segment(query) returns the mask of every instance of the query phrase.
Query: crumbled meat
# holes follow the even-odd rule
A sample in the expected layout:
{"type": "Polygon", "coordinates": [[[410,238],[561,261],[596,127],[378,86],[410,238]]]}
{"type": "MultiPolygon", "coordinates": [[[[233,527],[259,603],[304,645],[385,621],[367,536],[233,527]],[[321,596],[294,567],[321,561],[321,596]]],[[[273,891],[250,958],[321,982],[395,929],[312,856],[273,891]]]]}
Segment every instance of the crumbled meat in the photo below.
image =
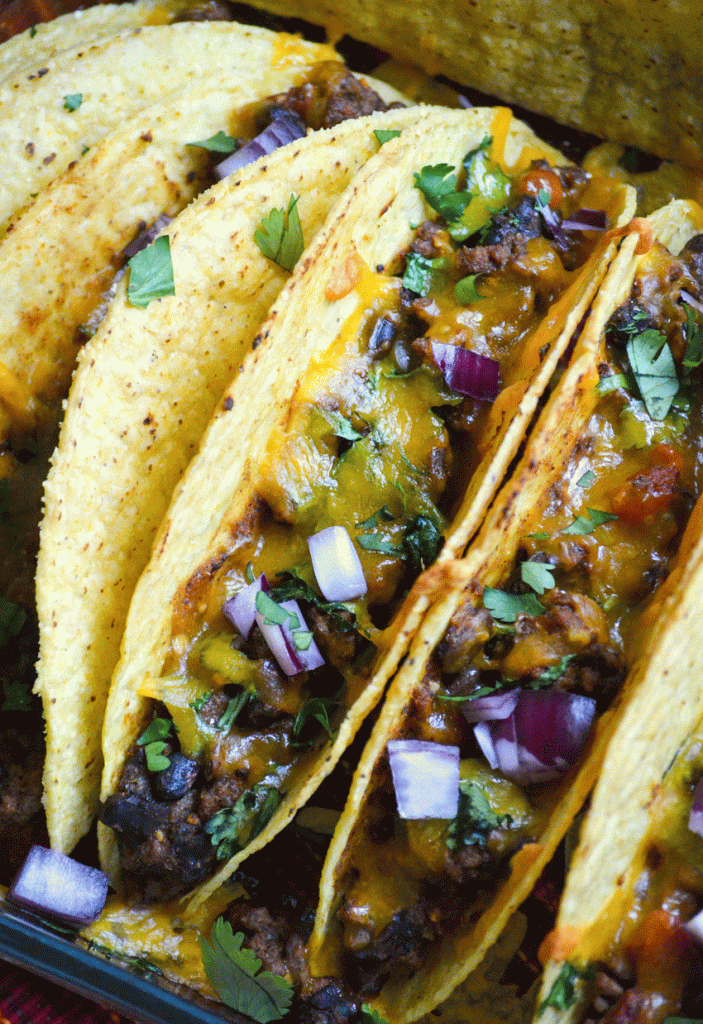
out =
{"type": "Polygon", "coordinates": [[[478,246],[473,248],[463,247],[459,254],[459,268],[462,275],[490,274],[503,269],[523,256],[525,252],[525,241],[521,235],[517,234],[512,237],[508,236],[505,241],[494,245],[478,246]]]}
{"type": "Polygon", "coordinates": [[[444,672],[453,673],[459,672],[463,665],[468,664],[476,652],[489,638],[493,621],[489,612],[484,607],[475,607],[469,602],[467,602],[456,611],[438,648],[444,672]]]}
{"type": "Polygon", "coordinates": [[[695,282],[699,285],[699,289],[694,292],[696,298],[701,298],[701,291],[703,291],[703,234],[699,234],[692,237],[686,244],[683,249],[679,254],[679,259],[695,282]]]}
{"type": "Polygon", "coordinates": [[[351,626],[352,616],[347,610],[339,612],[334,616],[319,609],[311,607],[308,613],[311,628],[316,642],[326,660],[339,670],[352,663],[358,655],[358,649],[362,638],[356,630],[351,628],[345,631],[335,619],[340,618],[351,626]]]}
{"type": "Polygon", "coordinates": [[[268,105],[290,111],[299,116],[308,127],[315,129],[332,127],[348,119],[354,119],[379,111],[386,111],[389,107],[376,92],[362,82],[342,65],[334,62],[327,62],[317,66],[314,76],[302,85],[293,87],[286,92],[269,97],[268,105]]]}
{"type": "MultiPolygon", "coordinates": [[[[19,721],[9,727],[4,728],[1,734],[0,753],[0,830],[9,827],[19,829],[28,823],[41,811],[42,779],[44,752],[43,736],[40,728],[33,732],[21,727],[20,719],[30,719],[28,714],[11,716],[19,721]]],[[[10,717],[10,713],[5,712],[3,718],[10,717]]]]}
{"type": "Polygon", "coordinates": [[[649,329],[656,328],[656,323],[638,303],[630,299],[615,310],[611,316],[606,326],[607,339],[616,346],[624,347],[632,336],[649,329]]]}
{"type": "Polygon", "coordinates": [[[534,198],[529,196],[523,196],[518,200],[511,203],[507,210],[496,214],[489,229],[482,240],[485,246],[494,246],[500,244],[510,245],[514,241],[525,241],[532,238],[539,238],[542,234],[542,222],[536,207],[536,202],[534,198]]]}
{"type": "Polygon", "coordinates": [[[246,937],[244,945],[255,953],[262,962],[264,970],[268,970],[277,975],[290,979],[299,987],[309,976],[304,950],[304,941],[294,932],[286,916],[273,917],[265,906],[255,906],[245,900],[237,900],[227,908],[227,918],[235,931],[243,931],[246,937]]]}
{"type": "Polygon", "coordinates": [[[299,1024],[350,1024],[356,1017],[360,1009],[360,1001],[349,994],[339,980],[335,978],[321,978],[313,980],[313,993],[301,1001],[299,1008],[299,1024]]]}
{"type": "Polygon", "coordinates": [[[425,220],[418,228],[409,249],[410,252],[418,254],[428,259],[440,257],[447,246],[447,231],[435,222],[425,220]]]}
{"type": "MultiPolygon", "coordinates": [[[[392,968],[401,967],[416,971],[422,964],[424,949],[441,936],[442,930],[436,919],[437,915],[430,909],[417,904],[409,908],[403,908],[395,913],[391,921],[383,930],[379,936],[365,947],[347,956],[345,975],[349,980],[352,990],[363,996],[374,995],[379,991],[392,968]]],[[[344,907],[339,916],[344,920],[344,907]]]]}

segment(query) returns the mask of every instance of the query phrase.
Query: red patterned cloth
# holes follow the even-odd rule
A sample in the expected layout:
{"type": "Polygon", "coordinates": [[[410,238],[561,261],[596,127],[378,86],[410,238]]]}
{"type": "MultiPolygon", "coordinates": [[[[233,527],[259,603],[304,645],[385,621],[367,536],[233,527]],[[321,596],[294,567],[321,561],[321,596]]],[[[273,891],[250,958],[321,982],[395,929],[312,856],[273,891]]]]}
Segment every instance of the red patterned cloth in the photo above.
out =
{"type": "Polygon", "coordinates": [[[30,974],[0,962],[0,1024],[130,1024],[126,1019],[30,974]]]}

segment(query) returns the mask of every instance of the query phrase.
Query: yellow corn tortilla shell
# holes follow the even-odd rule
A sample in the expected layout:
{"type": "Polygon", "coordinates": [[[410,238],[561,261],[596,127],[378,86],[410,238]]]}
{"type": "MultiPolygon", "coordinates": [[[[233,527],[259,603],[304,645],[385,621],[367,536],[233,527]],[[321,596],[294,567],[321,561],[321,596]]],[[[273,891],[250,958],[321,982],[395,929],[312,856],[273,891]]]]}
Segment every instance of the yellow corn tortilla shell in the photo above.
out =
{"type": "MultiPolygon", "coordinates": [[[[40,627],[40,655],[36,685],[43,698],[47,728],[44,799],[52,845],[67,853],[89,828],[97,801],[102,767],[100,726],[133,588],[149,557],[152,543],[174,487],[192,455],[224,389],[254,341],[258,327],[289,275],[262,255],[253,238],[261,220],[274,206],[285,206],[291,193],[301,195],[297,206],[304,238],[313,239],[334,201],[367,159],[379,149],[373,128],[404,128],[427,116],[430,108],[398,109],[314,133],[204,192],[168,229],[177,295],[154,301],[145,310],[129,305],[122,285],[101,328],[81,352],[58,447],[47,482],[37,573],[37,603],[40,627]]],[[[249,396],[241,413],[250,413],[249,396]]]]}
{"type": "MultiPolygon", "coordinates": [[[[302,0],[296,7],[297,15],[327,26],[330,33],[340,33],[340,24],[352,36],[378,46],[402,62],[419,64],[428,74],[441,74],[470,87],[606,139],[635,146],[662,157],[703,168],[703,85],[698,44],[703,28],[703,10],[697,0],[645,5],[628,0],[591,1],[563,0],[557,4],[505,3],[501,0],[430,0],[424,4],[364,0],[351,5],[345,0],[302,0]]],[[[255,6],[283,15],[291,10],[284,0],[256,0],[255,6]]]]}
{"type": "MultiPolygon", "coordinates": [[[[621,713],[616,729],[604,753],[604,761],[572,861],[555,926],[556,933],[570,931],[576,941],[567,959],[582,966],[598,957],[598,951],[611,935],[607,923],[625,916],[629,891],[623,882],[630,872],[651,818],[651,802],[665,772],[703,712],[703,691],[699,683],[703,672],[703,653],[697,636],[703,580],[703,511],[699,500],[684,540],[686,559],[680,562],[676,578],[669,577],[658,593],[645,621],[645,641],[635,671],[642,681],[634,699],[621,713]]],[[[677,201],[653,216],[655,234],[672,252],[678,252],[692,234],[703,230],[703,213],[693,205],[677,201]]],[[[629,295],[639,260],[633,256],[618,275],[609,275],[604,284],[613,311],[629,295]]],[[[568,1011],[560,1012],[548,1006],[539,1019],[546,1023],[579,1019],[584,1008],[578,1000],[568,1011]]],[[[561,961],[546,964],[539,1001],[544,1000],[561,968],[561,961]]]]}
{"type": "MultiPolygon", "coordinates": [[[[424,201],[413,181],[413,172],[429,163],[445,162],[455,165],[488,134],[497,135],[501,124],[507,129],[499,151],[507,167],[528,165],[538,152],[557,161],[560,155],[543,144],[528,129],[501,108],[464,111],[429,110],[423,120],[389,143],[362,169],[339,201],[326,226],[304,256],[259,333],[268,343],[248,358],[204,436],[201,447],[179,487],[155,541],[152,558],[135,591],[122,644],[121,659],[112,682],[104,729],[103,747],[105,758],[102,798],[115,791],[129,748],[141,731],[150,705],[138,692],[147,680],[158,679],[171,642],[171,621],[190,580],[230,549],[233,533],[257,492],[259,468],[265,459],[270,439],[285,431],[292,395],[307,386],[328,359],[343,372],[344,356],[335,345],[350,320],[365,308],[363,296],[354,290],[334,301],[325,298],[325,288],[350,256],[369,268],[388,264],[412,239],[412,227],[426,216],[424,201]]],[[[517,448],[544,387],[604,272],[611,249],[604,245],[535,332],[529,345],[545,356],[514,414],[497,419],[493,442],[446,537],[442,558],[446,561],[461,549],[475,529],[517,448]]],[[[334,766],[370,709],[375,705],[411,638],[427,605],[421,593],[413,591],[385,634],[385,644],[372,679],[345,717],[333,743],[326,745],[308,770],[290,778],[285,799],[263,832],[196,892],[193,905],[198,905],[246,858],[281,830],[334,766]]],[[[113,832],[100,826],[103,863],[116,880],[118,868],[113,832]]],[[[630,217],[635,199],[629,189],[615,194],[613,216],[630,217]]]]}
{"type": "MultiPolygon", "coordinates": [[[[0,364],[15,388],[5,387],[0,399],[16,423],[32,425],[67,392],[81,335],[76,334],[109,287],[114,274],[114,260],[143,224],[151,224],[162,211],[173,217],[200,192],[209,172],[207,151],[187,143],[206,140],[223,129],[234,138],[249,130],[239,114],[252,102],[288,89],[299,81],[301,66],[295,61],[278,61],[281,44],[294,53],[298,42],[267,31],[241,52],[235,74],[229,73],[227,88],[218,88],[217,81],[191,83],[165,100],[156,102],[112,132],[72,168],[49,185],[0,243],[0,277],[4,283],[4,299],[0,313],[0,364]]],[[[329,49],[300,43],[300,61],[323,59],[329,49]]],[[[369,80],[389,103],[400,100],[400,94],[386,85],[369,80]]]]}
{"type": "MultiPolygon", "coordinates": [[[[638,765],[656,728],[670,736],[657,759],[656,778],[703,710],[703,692],[697,682],[703,656],[691,625],[695,612],[699,574],[703,569],[703,498],[694,508],[672,570],[642,621],[642,648],[615,703],[601,716],[582,757],[554,792],[544,835],[512,856],[510,876],[498,885],[491,900],[474,924],[446,935],[429,953],[425,964],[408,978],[390,980],[370,1003],[392,1024],[405,1024],[428,1014],[474,971],[501,934],[514,910],[527,898],[598,777],[613,734],[632,737],[635,724],[647,720],[643,742],[627,760],[629,775],[615,757],[605,764],[609,782],[598,785],[619,808],[621,800],[638,807],[652,781],[642,781],[638,765]],[[660,698],[669,678],[676,680],[677,722],[664,727],[664,719],[674,717],[660,698]]],[[[596,404],[601,335],[612,311],[629,295],[637,234],[626,237],[596,298],[568,369],[539,418],[518,467],[499,493],[476,540],[464,558],[453,565],[454,576],[466,582],[446,595],[446,587],[438,584],[432,605],[390,690],[356,772],[344,812],[334,833],[322,874],[318,911],[310,945],[311,972],[316,976],[340,973],[342,952],[341,931],[335,915],[342,899],[345,875],[352,869],[355,838],[363,834],[368,800],[375,788],[374,774],[390,739],[402,736],[413,692],[423,679],[427,662],[457,609],[467,600],[479,606],[484,586],[498,587],[510,569],[521,541],[536,525],[596,404]]],[[[602,815],[590,818],[594,844],[601,842],[587,880],[578,868],[571,868],[579,891],[573,907],[595,902],[597,892],[585,898],[599,872],[617,878],[613,836],[602,815]]],[[[651,219],[656,236],[678,248],[703,225],[703,212],[693,204],[678,201],[651,219]]]]}
{"type": "Polygon", "coordinates": [[[167,24],[191,6],[190,0],[138,0],[128,4],[100,4],[87,10],[79,10],[58,17],[13,36],[0,46],[0,80],[18,75],[24,68],[39,64],[63,51],[84,45],[131,28],[135,29],[147,25],[167,24]]]}
{"type": "Polygon", "coordinates": [[[291,35],[230,23],[184,23],[127,30],[91,45],[67,51],[0,83],[0,121],[4,134],[4,171],[0,184],[0,235],[6,231],[11,220],[75,160],[80,160],[86,150],[151,104],[173,98],[192,85],[207,90],[226,90],[234,86],[255,89],[260,68],[302,73],[315,62],[337,58],[331,47],[307,42],[291,35]],[[64,108],[64,97],[81,93],[82,104],[73,112],[64,108]]]}

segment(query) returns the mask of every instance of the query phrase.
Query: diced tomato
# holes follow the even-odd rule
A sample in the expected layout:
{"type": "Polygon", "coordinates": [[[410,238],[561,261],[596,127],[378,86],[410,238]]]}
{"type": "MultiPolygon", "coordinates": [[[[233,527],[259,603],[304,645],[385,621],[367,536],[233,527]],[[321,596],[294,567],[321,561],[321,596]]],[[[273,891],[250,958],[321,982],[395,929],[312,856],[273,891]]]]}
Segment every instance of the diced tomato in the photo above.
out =
{"type": "Polygon", "coordinates": [[[628,943],[628,950],[635,963],[638,988],[658,994],[663,1003],[669,1003],[668,1012],[675,1011],[679,1007],[685,981],[693,963],[695,944],[676,916],[660,908],[649,913],[642,921],[628,943]]]}
{"type": "Polygon", "coordinates": [[[678,453],[669,445],[662,443],[653,450],[648,468],[630,477],[614,495],[611,501],[612,512],[625,522],[640,523],[649,517],[665,510],[680,491],[679,482],[680,474],[678,453]]]}
{"type": "Polygon", "coordinates": [[[537,197],[540,191],[545,191],[549,193],[550,197],[549,205],[554,209],[558,208],[564,197],[563,188],[558,174],[549,168],[534,168],[520,175],[514,185],[514,190],[517,194],[537,197]]]}

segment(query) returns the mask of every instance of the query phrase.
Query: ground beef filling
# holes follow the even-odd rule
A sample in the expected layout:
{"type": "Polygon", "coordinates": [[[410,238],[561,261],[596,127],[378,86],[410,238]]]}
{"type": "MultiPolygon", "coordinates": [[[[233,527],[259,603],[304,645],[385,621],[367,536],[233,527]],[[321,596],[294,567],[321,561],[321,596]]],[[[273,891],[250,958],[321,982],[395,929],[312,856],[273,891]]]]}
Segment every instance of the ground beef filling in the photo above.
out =
{"type": "MultiPolygon", "coordinates": [[[[305,84],[293,87],[286,92],[268,98],[270,117],[275,116],[276,111],[287,111],[295,114],[302,119],[308,128],[316,129],[333,127],[348,119],[355,119],[376,112],[385,112],[389,107],[377,93],[345,68],[342,64],[330,61],[318,64],[305,84]]],[[[403,106],[394,103],[392,107],[403,106]]]]}

